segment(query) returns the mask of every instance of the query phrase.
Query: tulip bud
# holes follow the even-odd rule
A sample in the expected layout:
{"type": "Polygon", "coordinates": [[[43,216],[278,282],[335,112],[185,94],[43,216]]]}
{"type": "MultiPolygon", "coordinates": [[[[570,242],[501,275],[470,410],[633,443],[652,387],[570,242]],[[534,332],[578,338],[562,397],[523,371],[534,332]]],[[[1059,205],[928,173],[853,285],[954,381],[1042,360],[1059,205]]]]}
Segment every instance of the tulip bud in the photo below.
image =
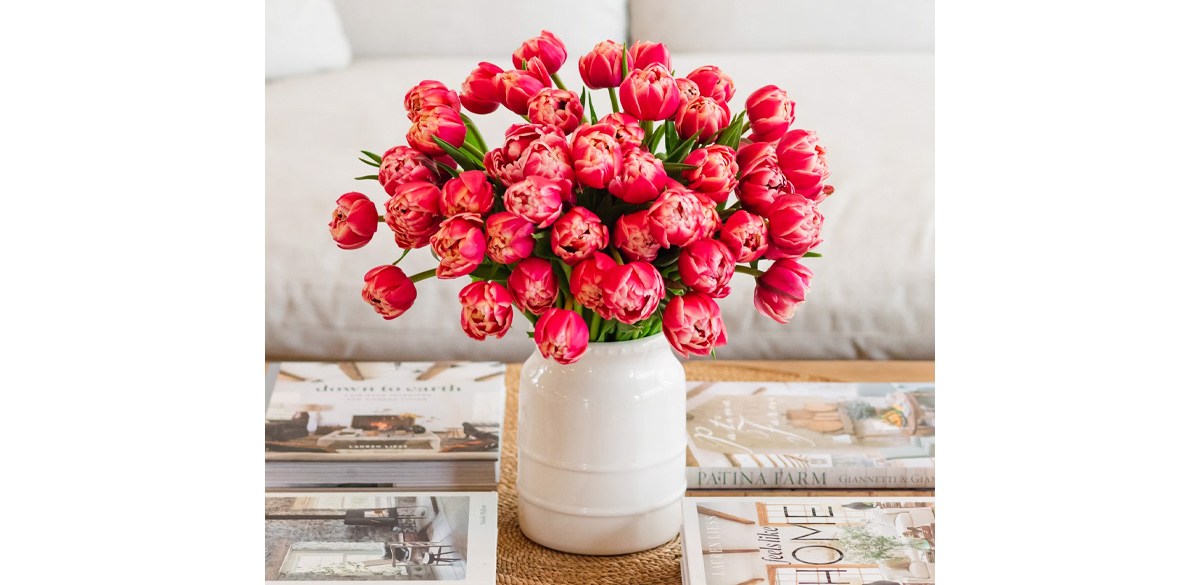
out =
{"type": "Polygon", "coordinates": [[[727,104],[708,97],[700,96],[681,106],[675,114],[675,123],[680,137],[690,137],[698,134],[698,142],[705,143],[714,139],[730,122],[730,112],[727,104]]]}
{"type": "Polygon", "coordinates": [[[812,272],[796,259],[780,259],[775,262],[757,279],[754,294],[754,305],[759,312],[781,323],[787,323],[793,316],[797,305],[803,302],[812,277],[812,272]]]}
{"type": "Polygon", "coordinates": [[[412,307],[416,297],[416,292],[414,284],[408,276],[398,267],[391,265],[381,265],[365,274],[362,296],[384,319],[389,320],[395,319],[412,307]]]}
{"type": "Polygon", "coordinates": [[[661,161],[650,152],[636,148],[625,151],[622,163],[616,175],[608,185],[608,189],[611,194],[624,202],[634,204],[642,204],[656,199],[664,188],[669,178],[661,161]]]}
{"type": "Polygon", "coordinates": [[[431,249],[440,261],[435,274],[440,279],[450,279],[465,275],[475,270],[483,261],[486,250],[486,239],[482,230],[483,223],[478,214],[461,214],[445,220],[430,239],[431,249]]]}
{"type": "Polygon", "coordinates": [[[606,40],[594,46],[594,49],[579,59],[579,69],[580,75],[586,86],[591,89],[615,88],[621,85],[623,77],[622,73],[622,57],[626,60],[626,69],[630,70],[634,69],[622,45],[616,43],[610,40],[606,40]]]}
{"type": "Polygon", "coordinates": [[[731,253],[721,242],[711,239],[701,239],[687,246],[681,253],[678,264],[681,282],[685,285],[715,298],[725,298],[730,292],[729,283],[734,273],[736,264],[731,253]]]}
{"type": "Polygon", "coordinates": [[[562,214],[564,185],[562,182],[544,178],[539,176],[529,176],[519,182],[515,183],[506,190],[504,197],[504,205],[507,210],[536,225],[539,229],[549,227],[562,214]]]}
{"type": "Polygon", "coordinates": [[[504,72],[499,66],[486,62],[480,62],[464,81],[461,88],[460,97],[461,106],[474,113],[483,115],[495,111],[499,105],[499,99],[496,87],[496,78],[504,72]]]}
{"type": "Polygon", "coordinates": [[[708,355],[717,347],[726,345],[726,332],[718,304],[704,293],[693,291],[681,296],[674,297],[668,302],[663,314],[663,330],[672,347],[686,357],[690,355],[708,355]]]}
{"type": "Polygon", "coordinates": [[[583,207],[574,207],[559,218],[554,224],[551,231],[551,248],[554,254],[572,266],[594,254],[608,245],[608,229],[593,212],[583,207]]]}
{"type": "Polygon", "coordinates": [[[465,142],[466,126],[456,110],[443,106],[432,106],[418,112],[418,117],[407,134],[407,142],[414,148],[428,155],[437,156],[444,154],[442,149],[433,139],[434,135],[458,149],[465,142]]]}
{"type": "Polygon", "coordinates": [[[559,291],[558,281],[550,262],[541,258],[531,257],[520,261],[514,267],[507,281],[508,289],[512,294],[514,303],[520,310],[539,315],[552,308],[559,291]]]}
{"type": "Polygon", "coordinates": [[[378,173],[378,180],[388,195],[394,195],[396,190],[401,184],[411,182],[422,182],[437,183],[439,179],[434,160],[417,150],[406,146],[397,146],[388,150],[382,155],[378,173]]]}
{"type": "Polygon", "coordinates": [[[773,85],[767,85],[753,92],[747,99],[746,106],[747,114],[752,132],[750,139],[756,142],[773,142],[778,140],[788,129],[795,119],[794,110],[795,102],[787,97],[786,92],[773,85]]]}
{"type": "Polygon", "coordinates": [[[703,227],[702,205],[697,195],[688,190],[668,187],[649,209],[647,221],[649,230],[654,239],[664,248],[675,246],[684,247],[699,238],[703,227]]]}
{"type": "Polygon", "coordinates": [[[779,140],[776,150],[780,167],[793,186],[796,193],[818,203],[833,192],[833,187],[826,183],[829,173],[825,157],[825,149],[819,144],[816,134],[805,130],[798,129],[786,132],[779,140]]]}
{"type": "Polygon", "coordinates": [[[662,246],[658,242],[652,235],[648,223],[649,210],[644,210],[621,216],[616,222],[614,228],[614,240],[619,250],[629,259],[649,262],[655,259],[662,246]]]}
{"type": "Polygon", "coordinates": [[[578,96],[573,92],[550,87],[545,87],[531,97],[528,104],[529,110],[528,115],[532,123],[553,126],[559,128],[566,134],[573,132],[578,126],[583,116],[583,108],[578,96]]]}
{"type": "Polygon", "coordinates": [[[700,67],[685,76],[697,84],[701,95],[712,98],[721,102],[728,103],[734,94],[735,90],[732,79],[717,67],[712,65],[700,67]]]}
{"type": "Polygon", "coordinates": [[[492,185],[488,180],[487,175],[481,171],[473,170],[462,172],[459,176],[448,181],[443,188],[440,203],[441,214],[445,216],[451,216],[463,213],[472,213],[486,215],[492,208],[495,196],[492,185]]]}
{"type": "Polygon", "coordinates": [[[460,109],[460,101],[458,96],[454,91],[447,88],[443,83],[433,80],[424,80],[409,90],[406,94],[404,100],[409,120],[414,123],[418,121],[420,112],[426,108],[437,106],[449,107],[457,113],[460,109]]]}
{"type": "Polygon", "coordinates": [[[357,249],[367,245],[378,228],[378,213],[375,204],[364,194],[357,192],[350,192],[344,194],[337,199],[337,205],[332,214],[332,219],[328,226],[336,245],[343,249],[357,249]]]}
{"type": "Polygon", "coordinates": [[[651,64],[648,68],[634,70],[621,84],[619,92],[621,105],[625,112],[640,120],[665,120],[674,115],[679,106],[679,90],[668,70],[659,64],[651,64]]]}
{"type": "Polygon", "coordinates": [[[669,52],[663,44],[644,41],[637,41],[628,52],[633,61],[632,69],[643,69],[652,64],[659,64],[669,71],[673,69],[671,58],[669,52]]]}
{"type": "Polygon", "coordinates": [[[778,259],[800,257],[821,243],[820,232],[824,218],[815,203],[799,195],[786,195],[777,199],[766,218],[768,229],[768,246],[766,257],[773,260],[778,259]]]}
{"type": "Polygon", "coordinates": [[[528,114],[528,102],[531,97],[548,85],[528,71],[516,70],[510,70],[495,76],[496,94],[499,102],[512,112],[523,116],[528,114]]]}
{"type": "Polygon", "coordinates": [[[645,132],[641,127],[637,119],[625,113],[618,112],[607,115],[599,119],[599,124],[613,127],[616,138],[621,147],[623,152],[628,152],[641,146],[645,136],[645,132]]]}
{"type": "Polygon", "coordinates": [[[615,131],[612,126],[598,124],[585,127],[576,132],[572,143],[571,156],[577,181],[584,186],[600,189],[604,189],[615,176],[622,160],[621,149],[615,137],[615,131]]]}
{"type": "Polygon", "coordinates": [[[567,56],[567,52],[564,43],[551,32],[543,30],[540,35],[524,42],[512,55],[514,67],[520,69],[532,59],[537,58],[551,74],[557,72],[565,61],[567,56]]]}
{"type": "Polygon", "coordinates": [[[534,340],[543,358],[553,359],[560,364],[570,364],[579,360],[586,351],[589,334],[587,326],[581,315],[573,311],[554,308],[538,319],[534,332],[534,340]]]}
{"type": "Polygon", "coordinates": [[[765,254],[768,244],[767,227],[762,217],[744,210],[738,210],[725,221],[720,233],[720,239],[730,251],[736,262],[743,263],[751,262],[760,258],[765,254]]]}
{"type": "Polygon", "coordinates": [[[459,300],[462,307],[460,318],[460,323],[465,333],[473,339],[482,340],[489,336],[500,338],[506,334],[512,324],[512,298],[509,292],[501,285],[493,282],[479,281],[468,284],[459,294],[459,300]]]}
{"type": "Polygon", "coordinates": [[[602,282],[605,276],[618,266],[611,257],[601,252],[597,252],[590,257],[583,260],[574,266],[570,278],[569,287],[576,300],[585,307],[599,313],[603,319],[611,318],[604,303],[602,282]]]}
{"type": "Polygon", "coordinates": [[[537,226],[510,212],[504,211],[490,215],[485,222],[485,228],[487,239],[487,257],[496,262],[502,264],[511,264],[532,255],[535,243],[532,236],[537,226]]]}
{"type": "Polygon", "coordinates": [[[402,183],[396,188],[395,193],[385,204],[385,221],[394,232],[396,244],[401,248],[406,249],[420,248],[429,244],[430,237],[438,230],[443,218],[440,212],[440,203],[441,193],[435,185],[425,182],[402,183]]]}
{"type": "Polygon", "coordinates": [[[665,286],[662,276],[654,266],[647,262],[633,261],[626,264],[617,266],[611,269],[601,282],[602,296],[607,310],[612,317],[623,323],[633,324],[649,317],[658,309],[659,303],[665,296],[665,286]]]}
{"type": "Polygon", "coordinates": [[[738,166],[735,153],[731,148],[721,145],[714,145],[695,150],[684,159],[683,163],[697,168],[684,170],[681,176],[687,187],[717,203],[725,202],[737,184],[738,166]]]}

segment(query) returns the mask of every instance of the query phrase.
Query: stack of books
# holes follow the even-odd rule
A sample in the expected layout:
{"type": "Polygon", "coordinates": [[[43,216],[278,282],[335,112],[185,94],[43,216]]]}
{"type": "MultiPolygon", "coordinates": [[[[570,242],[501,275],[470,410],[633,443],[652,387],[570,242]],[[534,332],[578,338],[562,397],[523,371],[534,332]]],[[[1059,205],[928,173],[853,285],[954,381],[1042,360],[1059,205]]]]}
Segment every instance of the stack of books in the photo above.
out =
{"type": "Polygon", "coordinates": [[[935,573],[935,511],[933,498],[799,497],[740,497],[684,498],[682,575],[684,585],[760,585],[836,583],[859,585],[933,585],[935,573]]]}
{"type": "Polygon", "coordinates": [[[296,580],[336,581],[385,580],[450,581],[464,585],[492,585],[496,579],[497,493],[505,393],[503,364],[496,362],[284,362],[268,366],[265,440],[267,581],[296,580]]]}

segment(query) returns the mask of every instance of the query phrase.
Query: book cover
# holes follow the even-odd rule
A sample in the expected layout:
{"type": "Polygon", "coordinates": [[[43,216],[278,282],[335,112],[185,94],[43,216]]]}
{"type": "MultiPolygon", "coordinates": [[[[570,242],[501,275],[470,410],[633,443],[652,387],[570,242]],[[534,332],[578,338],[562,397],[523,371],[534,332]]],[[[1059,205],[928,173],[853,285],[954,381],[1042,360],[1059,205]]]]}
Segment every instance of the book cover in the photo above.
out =
{"type": "Polygon", "coordinates": [[[265,535],[266,581],[319,581],[340,583],[381,580],[445,582],[463,585],[494,585],[496,577],[497,493],[462,492],[425,493],[344,491],[326,492],[266,493],[265,535]]]}
{"type": "Polygon", "coordinates": [[[274,461],[336,462],[395,461],[498,460],[504,404],[504,364],[497,362],[285,362],[278,365],[266,412],[265,448],[268,465],[274,461]]]}
{"type": "Polygon", "coordinates": [[[792,488],[923,489],[934,487],[934,383],[799,383],[767,382],[690,382],[687,401],[688,483],[690,489],[792,488]]]}
{"type": "Polygon", "coordinates": [[[778,497],[774,498],[749,498],[743,497],[699,498],[693,497],[684,499],[683,570],[689,585],[787,585],[830,584],[857,585],[933,585],[935,574],[935,511],[933,498],[778,497]]]}

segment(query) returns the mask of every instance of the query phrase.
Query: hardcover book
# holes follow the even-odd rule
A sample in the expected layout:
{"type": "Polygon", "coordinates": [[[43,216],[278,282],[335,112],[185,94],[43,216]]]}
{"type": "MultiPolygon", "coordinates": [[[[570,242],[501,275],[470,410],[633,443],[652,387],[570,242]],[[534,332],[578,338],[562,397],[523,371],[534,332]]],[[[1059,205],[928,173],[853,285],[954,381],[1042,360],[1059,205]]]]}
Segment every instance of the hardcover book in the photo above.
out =
{"type": "Polygon", "coordinates": [[[681,562],[685,585],[798,585],[805,584],[882,585],[933,585],[935,574],[935,511],[933,498],[791,497],[767,498],[684,498],[683,556],[681,562]]]}
{"type": "Polygon", "coordinates": [[[921,489],[934,487],[934,385],[930,383],[798,383],[769,382],[690,382],[687,401],[688,485],[690,489],[835,488],[896,488],[921,489]]]}
{"type": "Polygon", "coordinates": [[[498,460],[504,404],[504,365],[498,362],[287,362],[273,365],[269,370],[265,438],[266,477],[267,487],[338,485],[385,485],[412,488],[463,487],[493,489],[498,480],[498,460]]]}
{"type": "Polygon", "coordinates": [[[266,493],[266,581],[321,581],[337,583],[384,580],[445,582],[463,585],[494,585],[496,577],[497,493],[460,492],[423,493],[342,491],[328,492],[266,493]]]}

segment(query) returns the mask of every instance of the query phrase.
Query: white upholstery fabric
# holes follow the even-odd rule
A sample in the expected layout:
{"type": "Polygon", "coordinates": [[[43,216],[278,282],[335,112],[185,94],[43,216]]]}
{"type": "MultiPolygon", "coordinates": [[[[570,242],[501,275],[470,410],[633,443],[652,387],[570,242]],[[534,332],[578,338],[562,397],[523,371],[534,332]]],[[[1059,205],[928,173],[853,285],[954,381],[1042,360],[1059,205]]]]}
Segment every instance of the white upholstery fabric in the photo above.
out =
{"type": "Polygon", "coordinates": [[[351,62],[351,49],[341,25],[337,11],[330,0],[268,0],[265,4],[266,43],[265,52],[265,71],[267,80],[293,75],[314,73],[322,70],[342,68],[351,62]]]}
{"type": "Polygon", "coordinates": [[[630,27],[633,40],[647,40],[665,43],[670,50],[682,52],[711,51],[848,50],[928,50],[933,48],[933,0],[630,0],[630,27]]]}
{"type": "MultiPolygon", "coordinates": [[[[729,345],[716,353],[724,358],[874,358],[929,359],[933,357],[933,66],[932,53],[833,52],[810,54],[794,53],[675,55],[678,70],[686,71],[703,64],[716,64],[731,75],[738,88],[732,106],[739,111],[746,96],[762,84],[775,83],[797,101],[797,126],[817,130],[827,148],[836,193],[823,204],[825,241],[817,250],[826,256],[805,261],[815,274],[811,293],[790,325],[780,325],[758,314],[752,306],[753,279],[735,275],[733,294],[720,302],[729,332],[729,345]]],[[[372,170],[355,159],[360,148],[380,152],[403,141],[409,124],[402,107],[403,93],[422,79],[460,80],[482,56],[457,58],[401,58],[362,60],[341,71],[274,82],[266,86],[266,260],[266,350],[268,357],[288,359],[474,359],[523,360],[533,348],[525,319],[518,316],[507,338],[476,343],[459,330],[456,293],[467,281],[422,281],[415,308],[395,321],[383,321],[360,298],[363,273],[400,256],[385,225],[364,249],[343,252],[332,243],[326,228],[337,195],[354,190],[368,194],[381,207],[387,197],[376,182],[351,180],[372,170]]],[[[495,145],[506,127],[520,118],[502,109],[494,114],[476,117],[490,145],[495,145]]],[[[427,249],[413,252],[401,265],[410,274],[436,265],[427,249]]],[[[579,85],[577,74],[567,69],[563,78],[572,87],[579,85]]],[[[608,102],[597,92],[597,105],[608,102]]]]}
{"type": "MultiPolygon", "coordinates": [[[[511,54],[520,44],[546,28],[562,39],[570,54],[577,56],[589,50],[598,42],[607,38],[620,42],[627,37],[627,9],[625,0],[590,0],[586,2],[564,2],[557,0],[458,0],[447,2],[430,2],[426,0],[338,0],[337,5],[356,57],[407,56],[435,56],[481,54],[483,58],[505,68],[511,67],[511,54]]],[[[454,88],[467,76],[465,70],[461,77],[442,80],[454,88]]]]}

